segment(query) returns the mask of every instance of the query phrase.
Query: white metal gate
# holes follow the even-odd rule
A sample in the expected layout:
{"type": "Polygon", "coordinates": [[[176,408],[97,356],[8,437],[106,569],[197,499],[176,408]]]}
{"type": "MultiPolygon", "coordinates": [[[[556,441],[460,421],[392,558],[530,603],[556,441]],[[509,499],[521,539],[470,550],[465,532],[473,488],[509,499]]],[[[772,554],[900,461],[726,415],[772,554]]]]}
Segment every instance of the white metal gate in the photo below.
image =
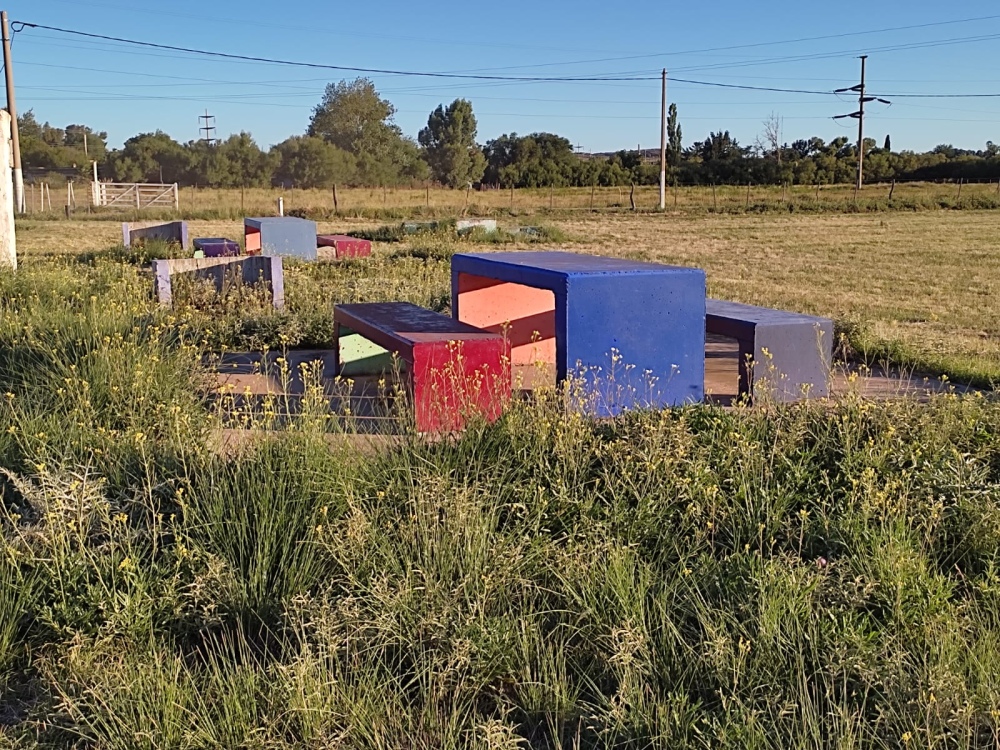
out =
{"type": "Polygon", "coordinates": [[[124,208],[129,207],[138,209],[156,207],[179,208],[178,191],[178,184],[120,183],[92,182],[92,202],[95,207],[108,207],[112,206],[124,208]]]}

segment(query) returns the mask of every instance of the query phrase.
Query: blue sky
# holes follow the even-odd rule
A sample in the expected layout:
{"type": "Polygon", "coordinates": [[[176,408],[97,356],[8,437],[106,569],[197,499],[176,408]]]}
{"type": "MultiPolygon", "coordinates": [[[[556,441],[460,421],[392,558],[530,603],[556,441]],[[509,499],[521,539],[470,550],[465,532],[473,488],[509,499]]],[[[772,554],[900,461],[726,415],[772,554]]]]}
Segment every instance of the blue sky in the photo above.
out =
{"type": "MultiPolygon", "coordinates": [[[[981,149],[988,139],[1000,142],[1000,98],[906,98],[905,94],[1000,93],[1000,7],[995,0],[880,2],[849,0],[834,5],[796,2],[639,2],[630,4],[512,0],[502,3],[325,2],[309,0],[279,4],[248,0],[150,2],[142,0],[14,0],[6,5],[11,19],[112,36],[248,55],[351,67],[511,76],[638,77],[652,80],[589,82],[480,81],[372,74],[378,90],[397,107],[396,122],[414,137],[434,107],[460,97],[472,100],[482,142],[507,132],[549,131],[564,135],[583,151],[659,146],[659,70],[666,66],[672,78],[750,86],[825,91],[858,83],[860,54],[867,51],[869,92],[892,99],[892,106],[871,105],[865,133],[881,141],[890,133],[894,149],[926,150],[941,142],[981,149]]],[[[59,126],[80,122],[107,132],[114,147],[135,133],[160,129],[183,141],[198,138],[199,115],[209,111],[221,136],[246,129],[265,147],[304,130],[327,82],[356,76],[352,73],[223,60],[144,48],[28,28],[15,35],[13,49],[19,109],[59,126]]],[[[723,128],[748,145],[772,113],[782,118],[784,138],[856,136],[856,122],[830,118],[857,108],[848,97],[719,88],[671,81],[667,98],[678,105],[686,145],[723,128]]]]}

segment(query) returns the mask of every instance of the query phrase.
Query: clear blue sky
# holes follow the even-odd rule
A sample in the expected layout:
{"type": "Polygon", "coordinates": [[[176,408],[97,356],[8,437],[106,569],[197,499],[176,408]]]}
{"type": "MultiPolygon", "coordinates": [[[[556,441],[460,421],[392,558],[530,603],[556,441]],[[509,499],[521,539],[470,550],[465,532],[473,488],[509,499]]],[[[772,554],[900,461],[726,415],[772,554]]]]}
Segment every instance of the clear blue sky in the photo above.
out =
{"type": "MultiPolygon", "coordinates": [[[[987,140],[1000,141],[1000,98],[907,99],[901,93],[1000,93],[1000,5],[995,0],[863,2],[856,0],[821,5],[800,2],[684,2],[592,3],[513,0],[501,3],[436,2],[326,2],[315,0],[281,3],[241,0],[151,2],[142,0],[14,0],[6,5],[10,19],[173,45],[324,64],[413,71],[479,72],[507,76],[654,76],[665,66],[673,77],[732,84],[825,91],[858,83],[860,54],[867,51],[869,92],[894,99],[891,107],[871,104],[865,132],[880,142],[889,132],[894,149],[926,150],[941,142],[981,149],[987,140]]],[[[113,147],[139,132],[161,129],[181,141],[198,138],[199,114],[214,114],[219,137],[246,129],[265,147],[303,132],[327,82],[356,76],[350,73],[221,60],[69,36],[46,30],[26,29],[15,36],[13,49],[19,111],[33,109],[38,119],[60,126],[79,122],[108,132],[113,147]]],[[[565,136],[584,151],[659,146],[659,81],[577,82],[493,82],[371,75],[379,91],[397,107],[396,122],[414,137],[432,108],[461,96],[472,101],[479,123],[480,143],[506,132],[551,131],[565,136]]],[[[857,108],[851,98],[717,88],[671,81],[667,98],[678,105],[685,146],[714,130],[727,129],[743,144],[750,144],[771,112],[782,118],[784,138],[856,136],[856,122],[830,118],[857,108]]]]}

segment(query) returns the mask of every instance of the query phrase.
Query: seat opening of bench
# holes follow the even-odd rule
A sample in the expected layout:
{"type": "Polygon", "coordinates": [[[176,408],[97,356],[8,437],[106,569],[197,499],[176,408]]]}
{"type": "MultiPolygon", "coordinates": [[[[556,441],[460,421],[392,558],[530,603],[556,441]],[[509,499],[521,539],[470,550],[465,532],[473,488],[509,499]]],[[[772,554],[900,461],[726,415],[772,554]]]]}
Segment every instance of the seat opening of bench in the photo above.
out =
{"type": "Polygon", "coordinates": [[[556,299],[553,291],[464,273],[458,273],[458,314],[461,321],[492,332],[505,334],[511,346],[511,366],[515,380],[530,380],[532,387],[556,382],[556,299]]]}

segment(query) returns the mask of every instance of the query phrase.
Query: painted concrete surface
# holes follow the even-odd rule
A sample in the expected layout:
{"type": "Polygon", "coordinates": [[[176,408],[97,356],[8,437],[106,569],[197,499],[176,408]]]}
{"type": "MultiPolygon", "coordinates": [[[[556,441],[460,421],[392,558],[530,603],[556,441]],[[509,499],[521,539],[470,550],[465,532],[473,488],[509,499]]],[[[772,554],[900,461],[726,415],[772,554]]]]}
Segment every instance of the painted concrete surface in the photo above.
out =
{"type": "MultiPolygon", "coordinates": [[[[605,417],[629,408],[674,405],[701,401],[704,394],[705,275],[703,270],[557,251],[456,254],[452,260],[452,294],[455,318],[480,326],[497,326],[500,318],[511,324],[514,346],[524,347],[536,330],[541,341],[555,340],[554,358],[550,358],[551,348],[543,350],[545,361],[554,363],[559,381],[571,377],[584,382],[586,412],[605,417]],[[542,303],[549,298],[527,289],[545,290],[554,296],[554,307],[542,303]]],[[[526,350],[521,348],[514,363],[524,365],[526,350]]]]}
{"type": "Polygon", "coordinates": [[[815,397],[827,396],[834,332],[833,320],[798,313],[714,299],[709,299],[706,308],[706,328],[709,333],[736,339],[740,347],[740,394],[752,398],[766,398],[781,401],[796,401],[807,391],[815,397]]]}
{"type": "Polygon", "coordinates": [[[238,256],[236,257],[193,258],[154,260],[152,266],[155,282],[155,294],[160,304],[166,307],[171,306],[173,301],[172,279],[180,275],[203,279],[211,279],[220,293],[224,287],[228,274],[238,273],[242,283],[247,284],[265,283],[271,292],[274,309],[282,309],[284,305],[284,292],[282,258],[278,257],[262,256],[238,256]]]}
{"type": "Polygon", "coordinates": [[[189,248],[189,237],[187,224],[184,220],[158,224],[122,222],[123,243],[126,247],[130,247],[136,242],[143,239],[155,239],[178,243],[186,252],[189,248]]]}
{"type": "Polygon", "coordinates": [[[244,219],[245,248],[248,255],[258,254],[276,256],[289,256],[308,261],[317,261],[316,222],[296,217],[258,217],[244,219]]]}

